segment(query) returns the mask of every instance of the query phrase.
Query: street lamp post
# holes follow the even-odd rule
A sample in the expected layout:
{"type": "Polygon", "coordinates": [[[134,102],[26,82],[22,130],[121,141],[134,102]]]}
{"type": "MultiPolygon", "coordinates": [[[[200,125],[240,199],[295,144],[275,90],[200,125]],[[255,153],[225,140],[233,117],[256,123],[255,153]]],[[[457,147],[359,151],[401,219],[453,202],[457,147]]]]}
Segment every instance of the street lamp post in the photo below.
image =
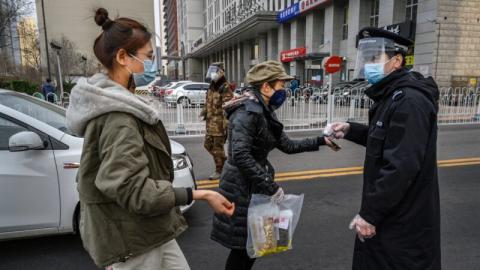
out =
{"type": "Polygon", "coordinates": [[[48,77],[51,78],[51,72],[49,55],[48,42],[47,32],[46,23],[45,11],[44,4],[44,0],[41,0],[42,12],[43,19],[44,35],[45,41],[46,57],[47,65],[48,77]]]}
{"type": "Polygon", "coordinates": [[[437,77],[439,53],[440,38],[441,36],[441,23],[436,19],[427,19],[427,21],[428,21],[434,24],[434,25],[438,25],[438,29],[437,40],[436,54],[435,67],[434,76],[433,76],[436,81],[437,78],[435,77],[437,77]]]}
{"type": "Polygon", "coordinates": [[[60,57],[60,50],[63,48],[59,45],[54,43],[55,42],[50,42],[50,45],[52,49],[56,51],[57,67],[58,76],[60,87],[60,101],[63,106],[63,97],[64,93],[63,82],[61,66],[60,57]]]}
{"type": "Polygon", "coordinates": [[[181,56],[182,66],[183,80],[186,80],[186,76],[185,59],[185,50],[184,43],[182,40],[181,45],[181,56]]]}

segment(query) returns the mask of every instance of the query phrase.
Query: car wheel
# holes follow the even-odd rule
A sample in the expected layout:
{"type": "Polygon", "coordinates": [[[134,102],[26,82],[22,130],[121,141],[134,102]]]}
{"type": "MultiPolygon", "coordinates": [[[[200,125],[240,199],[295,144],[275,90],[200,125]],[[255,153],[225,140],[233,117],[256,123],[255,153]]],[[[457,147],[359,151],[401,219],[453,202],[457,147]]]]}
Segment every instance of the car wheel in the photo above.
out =
{"type": "Polygon", "coordinates": [[[179,99],[177,103],[178,104],[182,104],[184,108],[185,107],[189,107],[190,103],[190,101],[187,97],[183,97],[179,99]]]}

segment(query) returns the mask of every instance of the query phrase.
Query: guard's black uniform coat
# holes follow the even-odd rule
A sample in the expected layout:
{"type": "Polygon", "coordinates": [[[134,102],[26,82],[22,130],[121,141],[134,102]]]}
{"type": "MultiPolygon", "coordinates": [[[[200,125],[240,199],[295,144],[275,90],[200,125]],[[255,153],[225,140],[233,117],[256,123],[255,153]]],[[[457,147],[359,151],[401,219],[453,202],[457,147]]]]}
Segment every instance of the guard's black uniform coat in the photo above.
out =
{"type": "Polygon", "coordinates": [[[439,192],[438,188],[436,154],[438,97],[438,88],[432,78],[425,79],[421,74],[403,69],[391,74],[367,90],[366,94],[375,102],[369,112],[369,126],[351,123],[351,129],[345,138],[359,144],[366,146],[363,192],[360,216],[376,227],[376,235],[363,243],[356,239],[353,262],[353,270],[441,270],[439,192]]]}

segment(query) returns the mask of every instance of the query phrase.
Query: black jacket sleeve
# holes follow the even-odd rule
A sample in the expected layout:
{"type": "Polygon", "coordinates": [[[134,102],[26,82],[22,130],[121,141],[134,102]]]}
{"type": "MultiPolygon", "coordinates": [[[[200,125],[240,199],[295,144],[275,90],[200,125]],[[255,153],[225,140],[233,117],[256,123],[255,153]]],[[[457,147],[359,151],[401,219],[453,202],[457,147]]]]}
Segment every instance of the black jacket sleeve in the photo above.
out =
{"type": "Polygon", "coordinates": [[[307,138],[300,140],[291,140],[284,131],[281,136],[281,137],[277,146],[278,149],[287,154],[293,154],[311,151],[318,151],[320,145],[325,145],[325,139],[322,137],[317,137],[307,138]]]}
{"type": "Polygon", "coordinates": [[[422,168],[425,156],[431,128],[429,107],[414,98],[405,98],[392,110],[388,129],[385,139],[381,164],[383,165],[377,175],[376,179],[370,180],[373,184],[368,191],[364,192],[362,200],[362,206],[359,214],[368,222],[376,226],[396,207],[404,197],[409,187],[413,182],[422,168]]]}
{"type": "Polygon", "coordinates": [[[273,180],[267,170],[267,168],[259,164],[254,158],[252,154],[252,148],[253,142],[257,133],[256,129],[257,125],[258,114],[243,110],[239,110],[236,116],[230,118],[232,127],[231,138],[231,152],[232,158],[236,166],[238,167],[245,179],[251,181],[256,186],[256,190],[260,190],[268,195],[272,195],[277,191],[279,187],[273,180]]]}
{"type": "Polygon", "coordinates": [[[345,139],[346,139],[353,142],[363,146],[366,146],[367,142],[368,132],[369,129],[367,125],[359,124],[360,123],[349,122],[350,126],[350,128],[349,132],[345,135],[345,139]]]}

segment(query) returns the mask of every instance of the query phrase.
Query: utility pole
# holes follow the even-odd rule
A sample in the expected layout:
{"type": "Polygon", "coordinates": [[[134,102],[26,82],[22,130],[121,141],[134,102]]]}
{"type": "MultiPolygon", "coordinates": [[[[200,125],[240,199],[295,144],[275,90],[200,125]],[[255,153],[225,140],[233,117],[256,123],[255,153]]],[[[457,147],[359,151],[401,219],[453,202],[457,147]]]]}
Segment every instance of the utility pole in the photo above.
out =
{"type": "Polygon", "coordinates": [[[46,58],[47,64],[48,78],[52,79],[51,78],[51,72],[49,54],[48,41],[47,32],[46,21],[44,4],[44,0],[41,0],[42,12],[43,19],[44,35],[45,40],[46,58]]]}
{"type": "Polygon", "coordinates": [[[63,82],[61,66],[60,57],[60,50],[63,48],[59,45],[54,43],[55,42],[50,42],[50,47],[51,45],[52,49],[56,51],[57,65],[60,88],[60,101],[63,107],[63,101],[64,93],[63,82]]]}

